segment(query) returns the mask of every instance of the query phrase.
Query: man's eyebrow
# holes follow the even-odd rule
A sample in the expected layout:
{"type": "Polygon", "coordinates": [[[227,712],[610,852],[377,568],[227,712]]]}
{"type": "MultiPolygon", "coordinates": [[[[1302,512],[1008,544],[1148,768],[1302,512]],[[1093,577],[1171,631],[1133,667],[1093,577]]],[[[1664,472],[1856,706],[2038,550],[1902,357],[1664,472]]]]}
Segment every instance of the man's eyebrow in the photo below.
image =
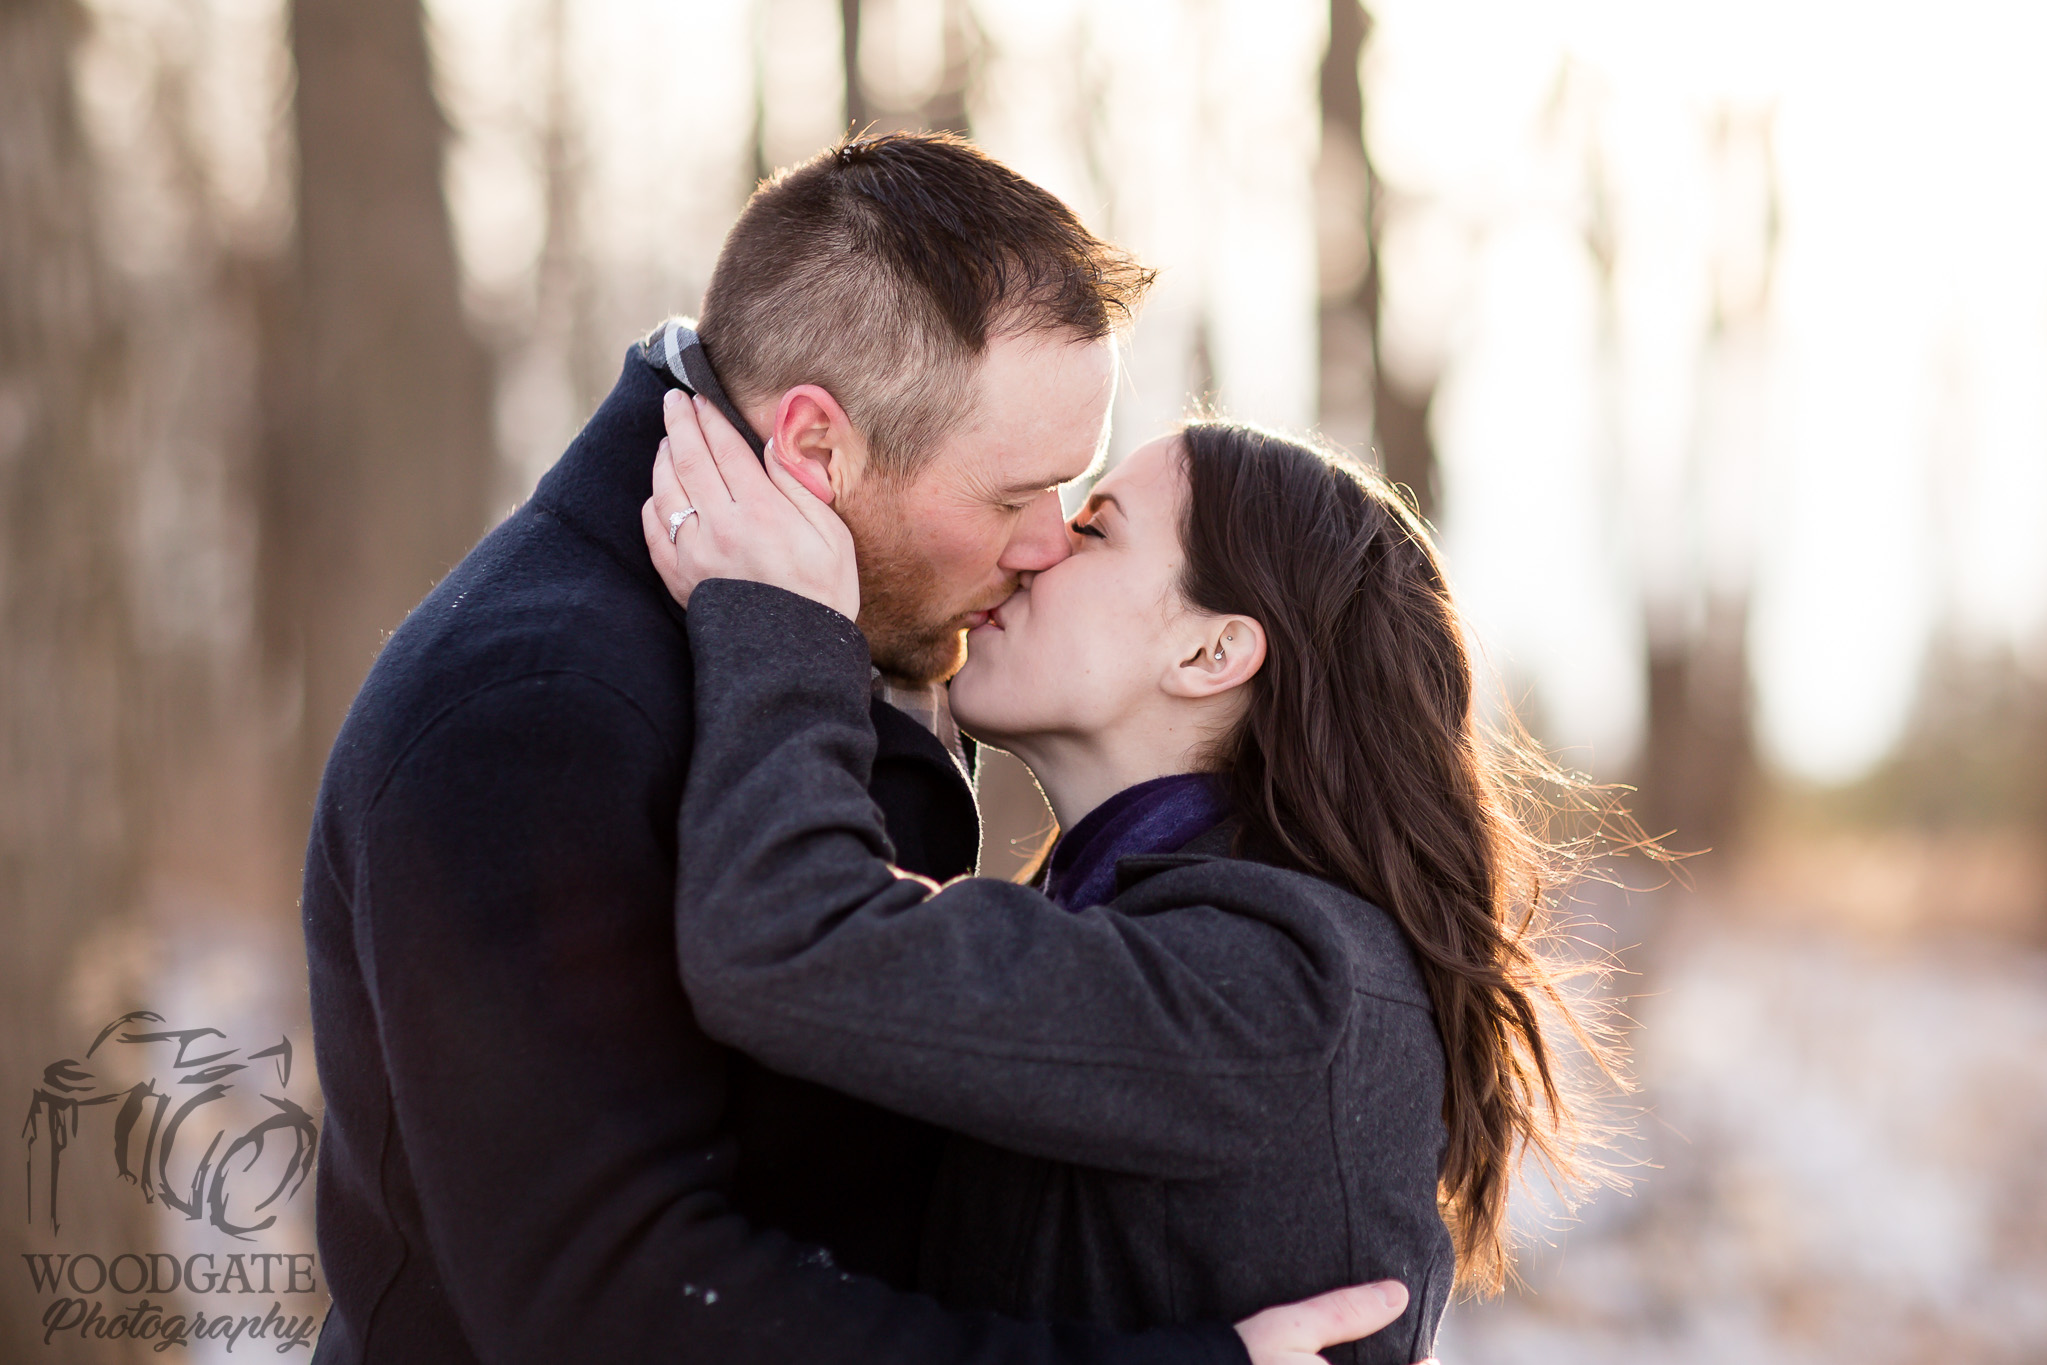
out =
{"type": "Polygon", "coordinates": [[[1106,464],[1107,446],[1105,441],[1085,470],[1070,477],[1055,477],[1049,482],[1038,480],[1026,480],[1013,485],[1004,491],[1003,497],[1015,497],[1041,493],[1050,489],[1057,489],[1101,474],[1106,464]]]}
{"type": "Polygon", "coordinates": [[[1039,480],[1026,480],[1013,484],[1004,490],[1003,496],[1008,497],[1032,495],[1061,487],[1074,480],[1063,479],[1050,482],[1039,480]]]}

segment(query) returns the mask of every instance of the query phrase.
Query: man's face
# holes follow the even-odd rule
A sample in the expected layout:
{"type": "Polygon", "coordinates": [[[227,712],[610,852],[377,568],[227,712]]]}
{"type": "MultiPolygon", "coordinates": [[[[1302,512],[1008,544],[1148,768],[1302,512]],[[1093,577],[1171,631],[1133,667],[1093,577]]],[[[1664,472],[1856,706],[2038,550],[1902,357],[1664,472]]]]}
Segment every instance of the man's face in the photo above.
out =
{"type": "Polygon", "coordinates": [[[837,504],[854,538],[859,560],[862,625],[876,664],[885,672],[915,682],[949,678],[965,658],[964,634],[1016,590],[1019,574],[1050,568],[1072,552],[1057,488],[1086,474],[1105,450],[1117,373],[1115,345],[1110,339],[1082,342],[1051,333],[991,339],[978,372],[974,408],[908,482],[863,476],[837,504]]]}

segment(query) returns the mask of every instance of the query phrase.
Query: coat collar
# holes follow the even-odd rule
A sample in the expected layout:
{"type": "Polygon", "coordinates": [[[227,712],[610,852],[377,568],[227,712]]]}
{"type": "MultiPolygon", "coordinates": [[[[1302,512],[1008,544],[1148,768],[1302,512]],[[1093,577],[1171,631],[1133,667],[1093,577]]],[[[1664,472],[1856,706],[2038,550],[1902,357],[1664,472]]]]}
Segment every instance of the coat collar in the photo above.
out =
{"type": "Polygon", "coordinates": [[[628,350],[617,384],[557,462],[541,479],[531,500],[541,510],[560,518],[621,562],[634,577],[663,598],[669,597],[646,552],[639,513],[650,492],[654,453],[665,433],[661,397],[675,384],[648,362],[638,342],[628,350]]]}
{"type": "Polygon", "coordinates": [[[1131,887],[1160,873],[1178,868],[1236,858],[1234,850],[1241,823],[1232,817],[1206,831],[1175,852],[1126,856],[1117,861],[1115,890],[1118,895],[1131,887]]]}

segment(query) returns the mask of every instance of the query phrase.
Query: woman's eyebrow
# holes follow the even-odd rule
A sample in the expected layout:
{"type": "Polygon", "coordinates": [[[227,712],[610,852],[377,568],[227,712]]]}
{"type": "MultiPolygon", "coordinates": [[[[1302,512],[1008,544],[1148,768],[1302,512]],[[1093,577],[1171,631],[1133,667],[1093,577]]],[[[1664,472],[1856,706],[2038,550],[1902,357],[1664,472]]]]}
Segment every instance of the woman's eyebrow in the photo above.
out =
{"type": "Polygon", "coordinates": [[[1113,504],[1119,513],[1127,519],[1127,512],[1114,494],[1106,492],[1095,492],[1090,495],[1083,507],[1084,512],[1091,514],[1097,510],[1101,504],[1113,504]]]}

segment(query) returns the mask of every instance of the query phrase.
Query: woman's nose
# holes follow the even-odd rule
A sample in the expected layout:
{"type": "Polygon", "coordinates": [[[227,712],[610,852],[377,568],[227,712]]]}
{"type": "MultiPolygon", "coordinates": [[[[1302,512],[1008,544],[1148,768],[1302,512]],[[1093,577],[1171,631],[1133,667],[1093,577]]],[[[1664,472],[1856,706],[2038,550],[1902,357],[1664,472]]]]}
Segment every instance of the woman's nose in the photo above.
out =
{"type": "Polygon", "coordinates": [[[1001,568],[1015,574],[1034,573],[1053,566],[1072,554],[1073,546],[1056,490],[1048,490],[1035,498],[1019,519],[999,563],[1001,568]]]}

